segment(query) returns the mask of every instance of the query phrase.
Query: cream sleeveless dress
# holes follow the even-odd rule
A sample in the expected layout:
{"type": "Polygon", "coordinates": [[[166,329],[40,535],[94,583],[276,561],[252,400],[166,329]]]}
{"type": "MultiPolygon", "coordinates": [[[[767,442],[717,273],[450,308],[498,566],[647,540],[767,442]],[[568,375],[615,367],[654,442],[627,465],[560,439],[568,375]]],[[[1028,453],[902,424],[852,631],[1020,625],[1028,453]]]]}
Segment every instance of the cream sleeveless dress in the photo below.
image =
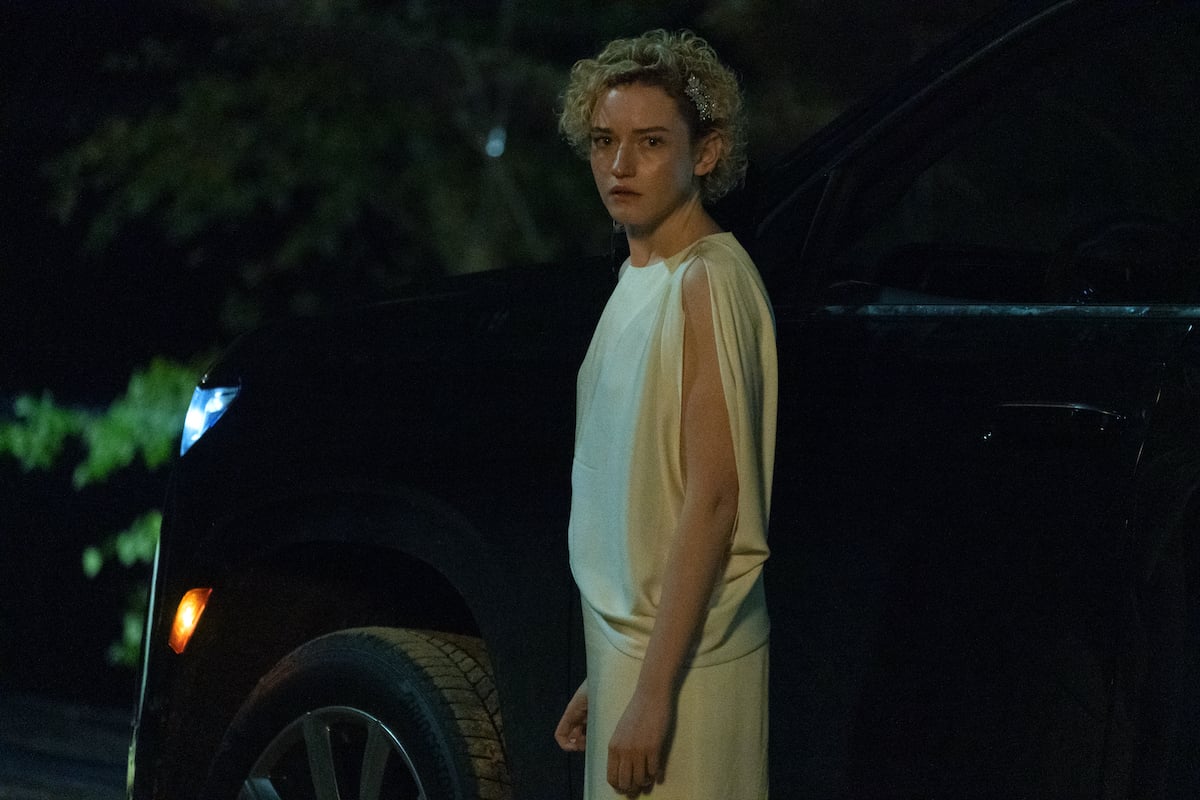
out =
{"type": "Polygon", "coordinates": [[[588,664],[589,715],[585,775],[585,800],[622,797],[606,784],[607,745],[633,691],[656,616],[665,564],[683,500],[680,436],[684,321],[681,280],[688,269],[702,263],[708,278],[718,358],[734,444],[739,484],[739,505],[726,568],[712,598],[705,624],[680,691],[676,724],[665,767],[665,780],[645,796],[667,800],[759,800],[767,796],[767,645],[769,629],[760,570],[768,554],[766,535],[774,452],[777,375],[773,320],[763,285],[749,257],[730,233],[704,237],[673,257],[638,268],[627,263],[600,320],[578,378],[577,419],[569,540],[571,568],[581,593],[588,664]]]}

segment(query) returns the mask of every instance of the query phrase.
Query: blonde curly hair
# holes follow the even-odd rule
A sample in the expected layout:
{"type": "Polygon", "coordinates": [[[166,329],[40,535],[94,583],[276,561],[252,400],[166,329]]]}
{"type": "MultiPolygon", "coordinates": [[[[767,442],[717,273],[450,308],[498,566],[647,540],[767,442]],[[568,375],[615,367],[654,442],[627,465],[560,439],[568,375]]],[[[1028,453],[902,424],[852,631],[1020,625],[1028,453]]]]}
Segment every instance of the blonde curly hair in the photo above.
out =
{"type": "Polygon", "coordinates": [[[634,38],[617,39],[609,43],[596,58],[579,60],[571,69],[559,121],[559,130],[579,155],[588,159],[594,110],[601,95],[613,87],[635,83],[659,87],[675,100],[695,142],[713,132],[719,135],[723,150],[714,170],[699,178],[703,202],[711,203],[725,194],[742,180],[746,170],[746,130],[740,89],[735,75],[719,61],[715,52],[704,39],[689,31],[670,32],[658,29],[634,38]]]}

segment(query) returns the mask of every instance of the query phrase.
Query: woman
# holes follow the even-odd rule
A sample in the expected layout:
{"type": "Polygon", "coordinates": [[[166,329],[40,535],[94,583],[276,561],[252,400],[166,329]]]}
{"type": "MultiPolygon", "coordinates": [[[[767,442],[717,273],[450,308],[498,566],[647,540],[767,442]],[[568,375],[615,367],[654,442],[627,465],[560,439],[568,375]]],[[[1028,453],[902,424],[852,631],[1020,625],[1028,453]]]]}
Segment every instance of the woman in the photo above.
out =
{"type": "Polygon", "coordinates": [[[761,583],[774,446],[776,371],[773,322],[763,286],[746,252],[704,209],[741,179],[746,165],[737,81],[704,41],[690,33],[657,32],[613,42],[596,58],[580,61],[573,68],[559,128],[589,161],[601,199],[628,239],[630,252],[580,371],[570,533],[571,564],[582,598],[589,675],[570,702],[554,734],[562,749],[584,753],[587,800],[637,794],[692,800],[756,800],[767,796],[767,617],[761,583]]]}

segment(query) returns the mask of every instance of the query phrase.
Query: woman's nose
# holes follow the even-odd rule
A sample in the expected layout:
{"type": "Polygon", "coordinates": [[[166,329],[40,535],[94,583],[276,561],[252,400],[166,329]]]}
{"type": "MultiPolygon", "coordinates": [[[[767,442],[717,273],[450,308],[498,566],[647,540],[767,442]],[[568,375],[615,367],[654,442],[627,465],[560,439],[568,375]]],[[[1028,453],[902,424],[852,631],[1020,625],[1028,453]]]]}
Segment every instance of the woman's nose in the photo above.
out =
{"type": "Polygon", "coordinates": [[[627,151],[625,147],[622,146],[617,148],[612,161],[611,170],[614,176],[621,177],[632,176],[636,170],[635,160],[633,154],[627,151]]]}

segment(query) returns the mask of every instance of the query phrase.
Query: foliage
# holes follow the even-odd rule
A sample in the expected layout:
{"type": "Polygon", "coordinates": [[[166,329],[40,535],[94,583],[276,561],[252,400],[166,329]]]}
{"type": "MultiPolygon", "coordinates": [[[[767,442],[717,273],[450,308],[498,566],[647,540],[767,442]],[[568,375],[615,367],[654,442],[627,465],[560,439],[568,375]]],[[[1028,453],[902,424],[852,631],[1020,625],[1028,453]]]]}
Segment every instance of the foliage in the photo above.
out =
{"type": "MultiPolygon", "coordinates": [[[[82,554],[83,569],[88,578],[95,578],[106,563],[115,559],[125,569],[152,564],[160,532],[162,517],[161,511],[154,510],[145,513],[124,530],[107,538],[98,546],[87,547],[82,554]]],[[[149,596],[146,581],[138,581],[128,593],[122,616],[121,635],[109,648],[107,656],[111,663],[127,667],[136,667],[144,634],[149,596]]]]}
{"type": "Polygon", "coordinates": [[[152,562],[163,516],[159,510],[153,510],[142,515],[126,529],[111,536],[98,546],[88,546],[82,554],[83,570],[87,577],[94,578],[101,570],[106,562],[116,559],[122,566],[127,568],[139,564],[148,564],[152,562]]]}
{"type": "Polygon", "coordinates": [[[20,396],[14,403],[14,414],[20,423],[11,423],[0,426],[0,453],[6,453],[18,459],[26,471],[37,469],[50,469],[57,461],[68,438],[81,433],[86,425],[86,413],[57,406],[51,394],[47,392],[40,397],[20,396]]]}
{"type": "Polygon", "coordinates": [[[59,218],[83,222],[88,247],[102,251],[134,233],[161,237],[161,245],[181,251],[179,263],[228,275],[224,330],[238,332],[269,317],[391,296],[408,281],[431,272],[465,272],[575,255],[605,246],[603,215],[586,174],[557,136],[553,118],[568,66],[610,37],[661,25],[698,27],[743,74],[757,156],[793,145],[852,99],[892,78],[906,63],[995,0],[922,5],[857,1],[835,6],[804,2],[782,15],[775,0],[715,0],[687,3],[502,2],[493,4],[405,3],[329,0],[265,4],[244,0],[178,3],[179,29],[148,38],[135,51],[111,60],[119,81],[151,88],[142,104],[114,113],[49,166],[59,218]]]}
{"type": "Polygon", "coordinates": [[[85,458],[76,466],[72,481],[77,489],[105,480],[115,472],[132,464],[139,456],[147,469],[154,470],[166,464],[178,442],[185,410],[198,373],[195,367],[156,358],[147,368],[132,374],[125,393],[102,411],[61,407],[48,392],[39,397],[21,396],[14,403],[15,421],[0,425],[0,454],[7,454],[17,459],[25,470],[50,469],[60,458],[68,440],[76,437],[85,445],[85,458]]]}
{"type": "Polygon", "coordinates": [[[149,603],[149,590],[146,582],[141,582],[128,594],[122,614],[121,636],[108,647],[107,656],[109,663],[135,669],[139,664],[149,603]]]}
{"type": "MultiPolygon", "coordinates": [[[[14,420],[0,425],[0,454],[15,457],[25,470],[49,470],[64,456],[68,443],[74,440],[81,444],[83,454],[73,473],[72,482],[76,489],[102,482],[139,460],[148,470],[157,470],[168,464],[178,444],[185,410],[198,370],[193,366],[156,359],[146,368],[132,374],[126,392],[103,410],[62,407],[47,393],[39,397],[21,396],[14,403],[14,420]]],[[[142,514],[126,529],[105,538],[99,545],[86,547],[82,555],[83,572],[91,579],[106,565],[114,561],[127,569],[142,567],[152,562],[162,519],[161,512],[154,510],[142,514]]],[[[135,666],[144,628],[147,594],[143,580],[132,590],[123,617],[121,638],[109,648],[110,661],[127,666],[135,666]]]]}
{"type": "Polygon", "coordinates": [[[223,2],[197,5],[208,36],[207,48],[156,38],[114,64],[129,82],[160,82],[170,87],[145,107],[106,118],[88,137],[53,162],[50,168],[60,219],[84,221],[87,245],[96,252],[110,247],[146,222],[194,269],[231,271],[224,327],[235,332],[260,323],[264,316],[311,312],[332,304],[389,297],[413,277],[440,271],[462,272],[556,257],[603,232],[585,173],[553,139],[553,111],[562,68],[511,51],[486,18],[453,22],[451,16],[340,2],[279,4],[223,2]],[[578,182],[557,179],[564,172],[578,173],[578,182]]]}

